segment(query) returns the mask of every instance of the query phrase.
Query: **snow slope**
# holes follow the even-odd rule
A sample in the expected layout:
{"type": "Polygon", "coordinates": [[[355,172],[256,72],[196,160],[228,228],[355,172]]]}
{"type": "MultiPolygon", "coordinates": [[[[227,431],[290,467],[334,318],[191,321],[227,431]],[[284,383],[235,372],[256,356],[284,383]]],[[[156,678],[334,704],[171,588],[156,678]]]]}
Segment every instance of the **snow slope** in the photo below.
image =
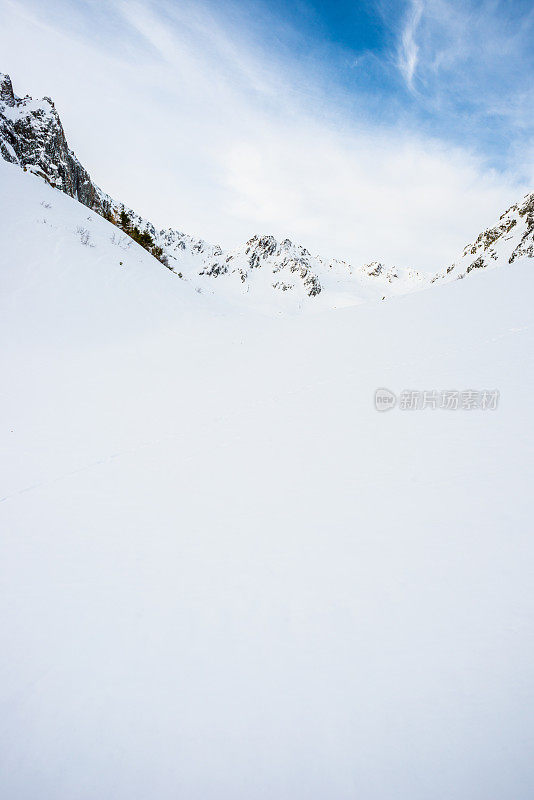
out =
{"type": "Polygon", "coordinates": [[[355,800],[530,800],[534,791],[533,613],[534,609],[532,514],[533,427],[531,422],[534,273],[524,256],[506,270],[476,271],[467,279],[399,298],[316,314],[269,316],[237,311],[154,264],[152,257],[91,211],[14,166],[0,164],[0,292],[1,448],[0,795],[11,800],[132,800],[184,798],[188,800],[355,800]],[[500,389],[500,405],[496,411],[374,411],[373,396],[376,389],[500,389]]]}

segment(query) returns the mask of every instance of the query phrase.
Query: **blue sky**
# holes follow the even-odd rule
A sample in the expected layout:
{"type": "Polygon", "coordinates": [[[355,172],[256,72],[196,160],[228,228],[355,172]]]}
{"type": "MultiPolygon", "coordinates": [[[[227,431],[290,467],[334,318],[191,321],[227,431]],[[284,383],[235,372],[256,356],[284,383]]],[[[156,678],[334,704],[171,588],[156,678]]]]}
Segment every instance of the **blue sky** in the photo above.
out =
{"type": "Polygon", "coordinates": [[[54,96],[72,146],[101,186],[161,225],[170,225],[231,247],[257,232],[294,238],[317,252],[361,263],[375,258],[432,270],[453,259],[459,249],[534,183],[534,6],[525,0],[471,2],[467,0],[373,0],[357,2],[314,0],[128,0],[0,0],[0,69],[11,74],[18,93],[54,96]]]}
{"type": "MultiPolygon", "coordinates": [[[[269,47],[283,51],[293,49],[304,62],[321,63],[329,80],[345,93],[346,113],[371,115],[391,123],[399,119],[456,142],[465,141],[483,153],[496,165],[513,161],[515,148],[531,143],[534,124],[534,6],[530,0],[512,0],[484,2],[468,0],[413,0],[394,2],[383,0],[347,1],[301,0],[245,0],[225,6],[235,15],[242,13],[260,37],[264,37],[269,47]]],[[[525,176],[530,178],[530,165],[525,166],[525,176]]]]}

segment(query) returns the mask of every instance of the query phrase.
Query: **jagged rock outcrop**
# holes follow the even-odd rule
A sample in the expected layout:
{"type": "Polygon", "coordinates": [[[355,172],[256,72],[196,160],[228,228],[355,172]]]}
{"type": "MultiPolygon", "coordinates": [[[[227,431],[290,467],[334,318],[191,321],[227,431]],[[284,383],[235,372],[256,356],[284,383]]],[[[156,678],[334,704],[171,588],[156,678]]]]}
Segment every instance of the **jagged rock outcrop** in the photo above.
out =
{"type": "Polygon", "coordinates": [[[521,202],[512,206],[500,216],[498,223],[494,226],[480,233],[476,240],[464,248],[462,255],[456,262],[434,276],[431,282],[447,281],[464,278],[475,270],[483,269],[512,264],[521,257],[534,258],[534,192],[525,196],[521,202]]]}
{"type": "Polygon", "coordinates": [[[93,209],[101,211],[105,198],[103,193],[93,184],[89,175],[69,148],[59,116],[52,100],[48,96],[37,102],[30,97],[19,98],[14,94],[10,76],[0,73],[0,151],[4,159],[40,175],[51,184],[93,209]]]}

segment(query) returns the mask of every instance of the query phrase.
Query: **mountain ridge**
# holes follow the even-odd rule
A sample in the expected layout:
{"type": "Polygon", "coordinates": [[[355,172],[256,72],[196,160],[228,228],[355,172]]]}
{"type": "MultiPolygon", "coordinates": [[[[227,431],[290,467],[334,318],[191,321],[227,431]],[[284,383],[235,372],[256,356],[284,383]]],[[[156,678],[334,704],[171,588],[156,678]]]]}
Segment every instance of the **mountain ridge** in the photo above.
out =
{"type": "Polygon", "coordinates": [[[467,245],[458,260],[434,274],[425,274],[413,269],[387,266],[377,261],[357,268],[340,259],[325,259],[311,254],[308,249],[287,239],[279,240],[270,235],[254,235],[244,244],[232,250],[227,250],[172,228],[158,230],[155,225],[106,193],[92,181],[91,176],[70,148],[56,107],[49,96],[37,101],[27,95],[22,98],[15,95],[10,76],[0,72],[0,153],[5,160],[33,173],[107,219],[137,241],[181,279],[191,282],[198,292],[261,295],[280,301],[281,295],[289,295],[298,306],[318,299],[330,306],[357,304],[368,299],[382,300],[392,295],[409,293],[433,284],[464,278],[473,270],[494,267],[501,263],[511,264],[519,257],[534,257],[534,194],[529,194],[502,214],[497,225],[482,232],[474,242],[467,245]]]}

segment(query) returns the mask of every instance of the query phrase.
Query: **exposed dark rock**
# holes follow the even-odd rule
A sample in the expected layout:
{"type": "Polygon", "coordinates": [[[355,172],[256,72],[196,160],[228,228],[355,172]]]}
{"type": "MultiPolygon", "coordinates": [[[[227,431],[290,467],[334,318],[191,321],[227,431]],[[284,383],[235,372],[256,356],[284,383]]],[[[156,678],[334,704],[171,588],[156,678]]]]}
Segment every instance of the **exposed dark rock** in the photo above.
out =
{"type": "Polygon", "coordinates": [[[3,109],[0,104],[0,148],[4,159],[43,176],[51,184],[90,208],[100,212],[105,196],[98,187],[93,184],[89,175],[69,148],[59,116],[51,99],[46,97],[38,103],[27,97],[21,99],[15,96],[9,76],[1,74],[0,79],[0,101],[11,110],[9,114],[1,113],[3,109]]]}

